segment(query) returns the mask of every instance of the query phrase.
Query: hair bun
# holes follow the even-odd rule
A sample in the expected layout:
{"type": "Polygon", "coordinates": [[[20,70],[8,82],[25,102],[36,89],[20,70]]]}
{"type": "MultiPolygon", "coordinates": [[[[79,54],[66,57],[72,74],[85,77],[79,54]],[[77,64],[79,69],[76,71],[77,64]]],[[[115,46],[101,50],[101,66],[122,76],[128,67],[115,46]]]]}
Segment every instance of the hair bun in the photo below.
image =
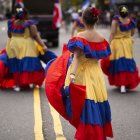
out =
{"type": "Polygon", "coordinates": [[[92,15],[97,17],[98,16],[101,14],[101,11],[94,7],[93,6],[90,10],[90,11],[92,14],[92,15]]]}

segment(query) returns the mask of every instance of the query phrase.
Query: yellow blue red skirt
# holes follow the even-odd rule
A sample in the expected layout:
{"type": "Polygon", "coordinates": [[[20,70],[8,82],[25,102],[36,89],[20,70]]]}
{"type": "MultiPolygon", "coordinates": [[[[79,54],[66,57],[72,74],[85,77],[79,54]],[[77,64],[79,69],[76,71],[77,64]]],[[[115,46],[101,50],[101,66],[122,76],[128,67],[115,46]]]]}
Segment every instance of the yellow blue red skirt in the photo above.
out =
{"type": "Polygon", "coordinates": [[[106,57],[110,54],[110,49],[109,45],[105,40],[100,43],[92,43],[82,38],[78,37],[73,37],[69,42],[67,46],[68,50],[64,49],[62,56],[61,56],[47,64],[47,68],[45,84],[46,94],[51,105],[66,119],[77,129],[75,134],[75,138],[79,140],[106,140],[106,137],[113,137],[111,122],[111,112],[109,102],[108,102],[105,84],[102,72],[98,63],[98,59],[106,57]],[[71,53],[77,46],[82,51],[80,55],[78,67],[75,75],[76,77],[75,83],[71,84],[69,76],[71,71],[72,65],[72,57],[71,53]]]}
{"type": "Polygon", "coordinates": [[[101,65],[102,69],[104,72],[108,77],[108,78],[110,85],[113,85],[119,87],[123,85],[126,86],[127,89],[132,89],[138,86],[140,80],[137,67],[135,61],[133,57],[133,41],[131,37],[131,31],[135,26],[135,21],[131,19],[130,20],[128,24],[123,24],[120,20],[119,16],[115,14],[114,19],[115,20],[118,22],[117,31],[111,43],[111,55],[107,58],[106,58],[101,61],[101,65]]]}
{"type": "Polygon", "coordinates": [[[27,20],[23,25],[17,26],[14,23],[16,19],[12,19],[8,21],[8,31],[11,32],[12,37],[7,41],[6,49],[2,50],[0,54],[0,87],[5,87],[7,88],[15,86],[13,85],[18,85],[22,87],[27,86],[30,84],[35,84],[41,86],[44,80],[45,76],[44,68],[42,67],[41,60],[45,63],[46,63],[52,59],[57,57],[52,51],[43,52],[42,47],[38,45],[30,35],[29,27],[34,24],[36,24],[36,22],[31,20],[27,20]]]}
{"type": "Polygon", "coordinates": [[[113,40],[111,44],[111,48],[112,54],[107,58],[101,61],[103,62],[101,62],[102,70],[103,70],[105,74],[107,74],[110,85],[113,85],[119,87],[123,85],[127,87],[125,88],[131,89],[136,88],[138,85],[140,81],[139,75],[138,73],[138,69],[136,65],[135,61],[133,57],[133,42],[131,38],[121,38],[117,39],[113,39],[113,40]]]}

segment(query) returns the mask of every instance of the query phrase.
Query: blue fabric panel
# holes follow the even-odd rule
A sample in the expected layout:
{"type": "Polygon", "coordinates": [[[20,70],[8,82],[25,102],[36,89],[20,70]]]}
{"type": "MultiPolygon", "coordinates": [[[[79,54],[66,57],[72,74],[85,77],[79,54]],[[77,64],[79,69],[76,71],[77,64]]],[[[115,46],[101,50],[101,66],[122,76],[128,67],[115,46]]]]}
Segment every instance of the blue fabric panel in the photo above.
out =
{"type": "Polygon", "coordinates": [[[42,70],[43,68],[42,66],[39,58],[27,57],[24,58],[20,60],[15,58],[9,59],[9,63],[8,64],[10,72],[14,73],[17,72],[32,72],[42,70]]]}
{"type": "Polygon", "coordinates": [[[110,106],[108,101],[100,102],[95,103],[93,100],[86,99],[85,102],[85,103],[81,116],[81,121],[85,124],[99,125],[101,126],[105,124],[106,123],[112,122],[111,121],[111,115],[110,106]]]}
{"type": "Polygon", "coordinates": [[[81,41],[77,40],[73,42],[71,41],[70,40],[67,46],[68,50],[69,49],[72,53],[76,47],[80,48],[84,53],[86,58],[93,58],[98,59],[105,58],[111,54],[110,46],[107,46],[107,49],[98,51],[94,50],[91,49],[90,46],[87,45],[86,47],[81,41]]]}
{"type": "Polygon", "coordinates": [[[2,53],[4,54],[0,54],[0,62],[1,60],[4,64],[8,65],[8,57],[6,53],[2,53]]]}
{"type": "Polygon", "coordinates": [[[117,60],[112,60],[110,63],[109,73],[114,74],[116,74],[120,72],[134,72],[135,74],[136,70],[136,64],[134,60],[135,59],[127,59],[124,57],[121,58],[117,60]]]}

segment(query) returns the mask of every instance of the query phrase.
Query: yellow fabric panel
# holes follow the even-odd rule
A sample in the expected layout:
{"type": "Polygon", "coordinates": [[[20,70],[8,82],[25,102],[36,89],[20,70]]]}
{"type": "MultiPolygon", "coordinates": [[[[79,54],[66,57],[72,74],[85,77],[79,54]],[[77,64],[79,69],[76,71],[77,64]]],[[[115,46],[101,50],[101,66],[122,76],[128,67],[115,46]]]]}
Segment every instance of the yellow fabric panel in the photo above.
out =
{"type": "MultiPolygon", "coordinates": [[[[107,100],[107,94],[104,80],[104,76],[100,67],[97,60],[95,59],[86,59],[84,55],[83,54],[80,58],[75,77],[76,78],[75,83],[76,84],[82,85],[86,86],[86,99],[94,100],[96,102],[102,102],[107,100]]],[[[70,73],[72,68],[72,64],[71,64],[68,70],[65,82],[65,86],[69,86],[70,82],[70,73]]]]}
{"type": "Polygon", "coordinates": [[[132,53],[133,49],[133,40],[130,38],[122,38],[118,39],[113,39],[113,41],[111,43],[111,51],[112,53],[110,57],[110,60],[116,60],[122,57],[128,58],[129,59],[133,58],[133,54],[132,56],[133,52],[132,53]]]}
{"type": "Polygon", "coordinates": [[[85,31],[85,28],[83,28],[77,27],[77,31],[78,33],[81,32],[85,31]]]}
{"type": "Polygon", "coordinates": [[[6,47],[6,50],[9,58],[14,58],[16,57],[17,59],[21,59],[25,57],[38,57],[39,53],[39,52],[36,45],[35,41],[29,36],[29,30],[26,29],[24,33],[25,34],[12,34],[12,38],[8,40],[6,47]]]}
{"type": "Polygon", "coordinates": [[[37,48],[37,49],[41,55],[44,55],[45,53],[42,46],[41,46],[37,43],[35,43],[35,44],[37,48]]]}

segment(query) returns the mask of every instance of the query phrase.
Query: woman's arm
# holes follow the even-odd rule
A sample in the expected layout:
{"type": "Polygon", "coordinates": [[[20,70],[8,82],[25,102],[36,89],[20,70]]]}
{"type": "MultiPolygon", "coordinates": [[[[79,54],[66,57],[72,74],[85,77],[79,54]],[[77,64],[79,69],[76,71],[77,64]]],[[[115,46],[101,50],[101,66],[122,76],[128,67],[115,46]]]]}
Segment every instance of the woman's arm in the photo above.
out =
{"type": "Polygon", "coordinates": [[[77,22],[76,21],[73,23],[71,35],[73,37],[76,29],[77,27],[77,22]]]}
{"type": "Polygon", "coordinates": [[[30,29],[30,33],[32,38],[35,40],[36,40],[36,41],[39,45],[43,47],[43,51],[44,49],[46,52],[47,48],[47,47],[41,39],[40,35],[39,34],[36,26],[35,25],[31,25],[29,29],[30,29]]]}
{"type": "Polygon", "coordinates": [[[12,36],[11,32],[9,31],[7,31],[7,34],[10,39],[12,36]]]}
{"type": "Polygon", "coordinates": [[[79,60],[80,49],[77,49],[77,47],[74,51],[74,53],[72,65],[72,69],[70,75],[70,81],[72,84],[75,80],[75,75],[77,68],[79,60]]]}
{"type": "Polygon", "coordinates": [[[135,32],[135,31],[134,27],[131,31],[131,36],[133,36],[135,32]]]}
{"type": "Polygon", "coordinates": [[[111,27],[111,31],[109,39],[109,44],[111,44],[111,42],[113,39],[116,33],[117,27],[117,22],[118,21],[114,20],[113,19],[111,27]]]}

